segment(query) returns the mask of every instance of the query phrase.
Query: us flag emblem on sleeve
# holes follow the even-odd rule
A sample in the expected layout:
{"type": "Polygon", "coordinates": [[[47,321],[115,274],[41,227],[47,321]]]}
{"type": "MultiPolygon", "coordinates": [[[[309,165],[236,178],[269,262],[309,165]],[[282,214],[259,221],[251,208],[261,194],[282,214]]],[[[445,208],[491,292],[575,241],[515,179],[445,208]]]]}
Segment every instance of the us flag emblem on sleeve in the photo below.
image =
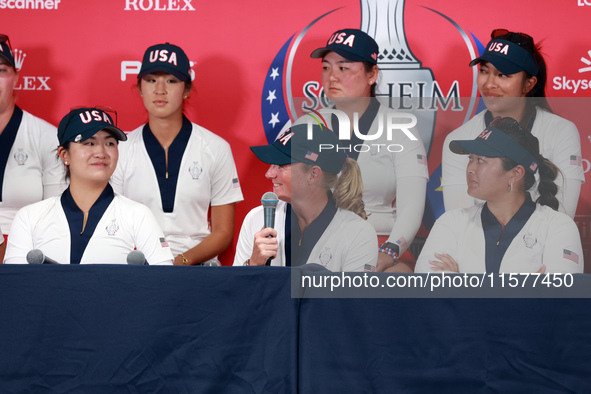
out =
{"type": "Polygon", "coordinates": [[[240,186],[238,178],[233,178],[232,182],[233,188],[239,188],[240,186]]]}
{"type": "Polygon", "coordinates": [[[576,263],[577,264],[579,264],[579,257],[575,252],[565,249],[563,251],[563,258],[570,260],[576,263]]]}
{"type": "Polygon", "coordinates": [[[364,272],[376,272],[376,266],[374,265],[369,264],[365,264],[364,267],[364,272]]]}
{"type": "Polygon", "coordinates": [[[169,247],[169,244],[167,242],[165,237],[161,237],[163,238],[159,238],[160,243],[162,248],[166,247],[169,247]]]}

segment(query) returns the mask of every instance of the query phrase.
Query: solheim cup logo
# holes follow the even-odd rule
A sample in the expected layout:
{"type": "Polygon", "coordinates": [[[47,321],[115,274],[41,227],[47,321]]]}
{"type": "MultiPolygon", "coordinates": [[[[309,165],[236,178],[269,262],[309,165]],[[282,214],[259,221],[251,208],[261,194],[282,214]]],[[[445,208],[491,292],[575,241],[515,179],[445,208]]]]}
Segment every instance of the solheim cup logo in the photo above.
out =
{"type": "Polygon", "coordinates": [[[429,98],[433,97],[433,85],[434,79],[432,71],[427,68],[421,68],[422,64],[413,54],[408,45],[404,28],[404,0],[361,0],[361,29],[376,40],[380,49],[378,57],[378,65],[381,71],[382,77],[377,89],[379,96],[394,97],[398,98],[395,102],[391,100],[390,106],[414,114],[418,120],[420,136],[428,153],[430,148],[435,126],[435,111],[424,111],[418,110],[419,105],[412,103],[425,97],[429,98]],[[399,84],[402,80],[407,84],[399,84]]]}

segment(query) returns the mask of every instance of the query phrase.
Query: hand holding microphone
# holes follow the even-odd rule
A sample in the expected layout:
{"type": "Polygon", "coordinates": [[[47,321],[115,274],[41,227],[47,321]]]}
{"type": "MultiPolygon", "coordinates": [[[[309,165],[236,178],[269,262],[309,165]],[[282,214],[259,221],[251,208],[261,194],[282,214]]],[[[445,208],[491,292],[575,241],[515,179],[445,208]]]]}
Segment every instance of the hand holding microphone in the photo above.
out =
{"type": "Polygon", "coordinates": [[[275,222],[275,212],[278,202],[278,198],[276,194],[272,192],[267,192],[262,197],[261,201],[264,211],[264,228],[255,234],[253,250],[249,264],[250,265],[270,265],[272,259],[276,257],[278,251],[277,232],[274,228],[275,222]]]}

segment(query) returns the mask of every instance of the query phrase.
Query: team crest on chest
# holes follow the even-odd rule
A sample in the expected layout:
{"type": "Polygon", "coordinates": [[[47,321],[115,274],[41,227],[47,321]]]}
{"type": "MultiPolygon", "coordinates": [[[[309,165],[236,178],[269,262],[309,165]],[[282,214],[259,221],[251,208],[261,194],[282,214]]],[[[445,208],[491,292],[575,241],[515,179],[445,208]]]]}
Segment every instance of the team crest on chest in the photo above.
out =
{"type": "Polygon", "coordinates": [[[18,149],[16,153],[14,154],[14,158],[19,166],[20,166],[24,165],[28,158],[28,156],[24,151],[23,153],[23,149],[18,149]]]}
{"type": "Polygon", "coordinates": [[[323,251],[320,253],[319,258],[320,263],[325,266],[332,260],[333,256],[331,252],[330,253],[330,248],[326,247],[325,247],[323,251]]]}
{"type": "Polygon", "coordinates": [[[201,175],[203,170],[202,167],[199,166],[198,162],[193,162],[193,165],[189,168],[189,172],[192,178],[192,179],[196,180],[199,179],[200,175],[201,175]]]}
{"type": "Polygon", "coordinates": [[[526,233],[523,237],[524,242],[526,247],[532,249],[537,243],[537,238],[531,233],[526,233]]]}
{"type": "Polygon", "coordinates": [[[113,219],[110,224],[106,226],[106,230],[108,235],[110,236],[114,236],[119,229],[116,219],[113,219]]]}

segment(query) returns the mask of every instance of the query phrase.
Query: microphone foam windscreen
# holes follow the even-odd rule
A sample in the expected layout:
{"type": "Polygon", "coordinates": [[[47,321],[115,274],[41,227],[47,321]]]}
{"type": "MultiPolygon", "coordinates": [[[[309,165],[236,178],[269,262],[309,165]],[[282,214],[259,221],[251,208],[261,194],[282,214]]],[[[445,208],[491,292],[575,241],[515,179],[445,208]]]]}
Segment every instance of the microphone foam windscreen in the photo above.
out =
{"type": "Polygon", "coordinates": [[[141,251],[135,250],[130,252],[127,256],[127,264],[130,265],[144,265],[146,260],[145,261],[145,256],[141,251]]]}
{"type": "Polygon", "coordinates": [[[278,197],[275,193],[271,192],[266,192],[262,197],[261,202],[263,207],[268,208],[276,208],[278,203],[278,197]]]}
{"type": "Polygon", "coordinates": [[[44,260],[44,255],[42,251],[38,249],[33,249],[27,253],[26,259],[29,264],[42,264],[44,260]]]}

